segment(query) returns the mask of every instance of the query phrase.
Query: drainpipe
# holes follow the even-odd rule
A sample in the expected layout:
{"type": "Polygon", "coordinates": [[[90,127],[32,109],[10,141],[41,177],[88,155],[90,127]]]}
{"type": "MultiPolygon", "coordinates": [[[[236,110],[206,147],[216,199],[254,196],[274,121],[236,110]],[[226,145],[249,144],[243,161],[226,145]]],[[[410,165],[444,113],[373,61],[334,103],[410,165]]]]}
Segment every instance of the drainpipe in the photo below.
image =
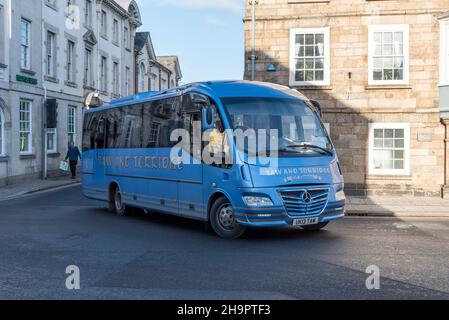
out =
{"type": "MultiPolygon", "coordinates": [[[[45,69],[44,61],[45,51],[45,47],[43,44],[42,49],[42,54],[41,77],[42,85],[44,92],[42,107],[42,163],[43,167],[42,174],[42,179],[45,180],[48,178],[48,163],[47,144],[46,111],[47,89],[45,83],[44,71],[45,69]]],[[[41,3],[42,11],[41,29],[42,43],[45,38],[45,30],[44,26],[45,20],[45,0],[42,0],[42,5],[41,3]]]]}

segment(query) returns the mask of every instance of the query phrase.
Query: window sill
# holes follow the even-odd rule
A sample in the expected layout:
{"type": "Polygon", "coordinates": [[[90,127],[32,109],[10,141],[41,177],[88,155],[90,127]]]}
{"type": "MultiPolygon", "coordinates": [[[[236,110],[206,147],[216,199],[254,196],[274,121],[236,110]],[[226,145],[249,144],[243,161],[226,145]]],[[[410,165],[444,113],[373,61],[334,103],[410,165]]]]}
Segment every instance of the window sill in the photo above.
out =
{"type": "Polygon", "coordinates": [[[32,76],[36,75],[36,72],[28,69],[25,69],[21,68],[20,71],[22,73],[24,73],[32,76]]]}
{"type": "Polygon", "coordinates": [[[8,65],[1,63],[0,64],[0,68],[6,69],[8,66],[8,65]]]}
{"type": "Polygon", "coordinates": [[[371,173],[365,176],[366,180],[393,180],[410,181],[412,180],[412,176],[411,175],[403,174],[393,174],[395,173],[388,174],[382,173],[378,174],[374,173],[371,173]]]}
{"type": "Polygon", "coordinates": [[[384,85],[369,85],[365,87],[365,90],[410,90],[413,88],[409,85],[405,85],[401,84],[395,85],[388,84],[384,85]]]}
{"type": "Polygon", "coordinates": [[[54,4],[47,2],[45,2],[45,5],[55,11],[58,12],[58,7],[54,4]]]}
{"type": "Polygon", "coordinates": [[[53,82],[51,83],[59,84],[59,80],[57,78],[50,76],[44,76],[44,80],[48,82],[53,82]]]}
{"type": "Polygon", "coordinates": [[[65,83],[64,81],[65,86],[73,88],[78,88],[78,85],[76,83],[72,82],[65,81],[65,83]]]}
{"type": "Polygon", "coordinates": [[[331,1],[329,0],[289,0],[288,3],[289,4],[308,4],[313,3],[311,4],[318,3],[328,3],[331,1]]]}
{"type": "Polygon", "coordinates": [[[113,44],[114,46],[119,47],[120,47],[118,42],[116,41],[114,41],[113,44]]]}
{"type": "Polygon", "coordinates": [[[50,158],[57,158],[61,156],[62,155],[58,152],[54,151],[48,151],[47,156],[50,158]]]}
{"type": "Polygon", "coordinates": [[[36,155],[32,154],[20,154],[19,157],[20,160],[25,160],[36,159],[36,155]]]}
{"type": "Polygon", "coordinates": [[[0,163],[4,162],[8,162],[9,161],[9,157],[5,155],[0,155],[0,163]]]}
{"type": "Polygon", "coordinates": [[[101,34],[103,35],[100,35],[101,38],[107,41],[109,40],[107,36],[108,35],[101,34]]]}
{"type": "Polygon", "coordinates": [[[85,85],[84,84],[83,89],[91,91],[95,91],[97,89],[93,86],[85,85]]]}
{"type": "Polygon", "coordinates": [[[295,85],[291,87],[299,90],[327,90],[329,91],[333,89],[332,86],[326,85],[295,85]]]}

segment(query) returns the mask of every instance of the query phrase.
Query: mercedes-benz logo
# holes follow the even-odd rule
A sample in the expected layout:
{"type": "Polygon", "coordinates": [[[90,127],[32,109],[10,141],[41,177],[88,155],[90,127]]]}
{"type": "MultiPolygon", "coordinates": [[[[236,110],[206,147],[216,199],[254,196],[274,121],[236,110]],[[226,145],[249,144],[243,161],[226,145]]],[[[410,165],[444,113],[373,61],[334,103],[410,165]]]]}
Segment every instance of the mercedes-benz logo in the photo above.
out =
{"type": "Polygon", "coordinates": [[[310,193],[306,191],[306,192],[303,193],[302,198],[303,203],[310,203],[311,201],[311,197],[310,193]]]}

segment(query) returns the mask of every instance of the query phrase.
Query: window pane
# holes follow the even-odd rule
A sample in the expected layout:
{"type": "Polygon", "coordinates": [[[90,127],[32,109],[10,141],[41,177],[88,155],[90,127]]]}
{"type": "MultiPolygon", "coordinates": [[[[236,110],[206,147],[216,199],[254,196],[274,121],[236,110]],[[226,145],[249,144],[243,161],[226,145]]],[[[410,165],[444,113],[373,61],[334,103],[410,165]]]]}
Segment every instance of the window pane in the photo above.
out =
{"type": "Polygon", "coordinates": [[[324,71],[315,71],[315,81],[320,81],[324,80],[324,71]]]}
{"type": "Polygon", "coordinates": [[[377,148],[383,148],[383,140],[381,139],[374,139],[374,147],[377,148]]]}
{"type": "Polygon", "coordinates": [[[394,163],[394,169],[404,169],[404,161],[402,160],[395,160],[394,163]]]}
{"type": "Polygon", "coordinates": [[[395,138],[403,138],[404,136],[404,129],[395,129],[395,138]]]}
{"type": "Polygon", "coordinates": [[[374,70],[373,73],[373,79],[376,80],[382,80],[382,70],[374,70]]]}
{"type": "Polygon", "coordinates": [[[383,129],[374,129],[374,137],[377,138],[383,138],[383,129]]]}
{"type": "Polygon", "coordinates": [[[402,139],[395,139],[394,147],[397,148],[404,148],[404,140],[402,139]]]}
{"type": "Polygon", "coordinates": [[[314,46],[306,46],[305,49],[305,56],[309,57],[313,57],[314,55],[314,46]]]}
{"type": "Polygon", "coordinates": [[[305,37],[305,44],[308,45],[313,45],[314,43],[314,34],[306,34],[305,37]]]}
{"type": "Polygon", "coordinates": [[[398,160],[400,160],[404,158],[404,151],[402,150],[398,150],[394,151],[394,158],[398,160]]]}
{"type": "Polygon", "coordinates": [[[393,33],[391,32],[387,32],[383,33],[383,41],[385,44],[389,44],[393,43],[393,33]]]}
{"type": "Polygon", "coordinates": [[[403,41],[403,32],[395,32],[394,36],[394,40],[395,42],[399,42],[402,43],[403,41]]]}
{"type": "Polygon", "coordinates": [[[393,138],[394,136],[394,129],[385,129],[385,138],[393,138]]]}
{"type": "Polygon", "coordinates": [[[393,148],[394,146],[394,140],[392,139],[385,139],[384,142],[384,148],[393,148]]]}
{"type": "Polygon", "coordinates": [[[315,68],[318,69],[324,69],[324,59],[315,59],[315,68]]]}
{"type": "Polygon", "coordinates": [[[305,81],[304,75],[304,71],[296,71],[295,76],[295,81],[305,81]]]}
{"type": "Polygon", "coordinates": [[[392,80],[393,78],[393,70],[389,69],[388,70],[384,70],[384,75],[383,80],[392,80]]]}
{"type": "Polygon", "coordinates": [[[401,69],[395,69],[394,72],[394,80],[401,80],[405,79],[403,77],[403,70],[401,69]]]}
{"type": "Polygon", "coordinates": [[[305,62],[305,69],[310,70],[314,68],[314,59],[306,59],[305,62]]]}
{"type": "Polygon", "coordinates": [[[305,73],[305,81],[314,81],[314,73],[312,69],[312,71],[310,70],[306,70],[305,73]]]}
{"type": "Polygon", "coordinates": [[[374,35],[374,42],[380,44],[382,43],[382,33],[380,32],[375,32],[374,35]]]}

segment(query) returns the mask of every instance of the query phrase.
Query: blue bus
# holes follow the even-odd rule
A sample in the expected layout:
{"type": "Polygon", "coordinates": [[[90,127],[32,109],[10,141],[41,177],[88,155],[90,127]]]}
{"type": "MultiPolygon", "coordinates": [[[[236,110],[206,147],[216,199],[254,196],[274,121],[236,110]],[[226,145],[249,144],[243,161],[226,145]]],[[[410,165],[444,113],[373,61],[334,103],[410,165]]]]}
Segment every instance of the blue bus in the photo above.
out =
{"type": "Polygon", "coordinates": [[[320,230],[330,222],[344,217],[345,199],[343,176],[335,149],[321,120],[321,108],[317,102],[311,101],[297,91],[283,86],[260,82],[236,81],[216,81],[190,84],[159,93],[149,92],[113,101],[108,105],[86,110],[84,116],[82,153],[83,193],[86,197],[107,202],[111,211],[124,216],[130,209],[137,208],[152,212],[159,212],[204,221],[222,238],[233,239],[240,237],[247,228],[294,226],[309,230],[320,230]],[[243,140],[235,138],[237,132],[257,132],[256,152],[244,134],[243,140]],[[203,158],[207,153],[208,161],[203,158]]]}

